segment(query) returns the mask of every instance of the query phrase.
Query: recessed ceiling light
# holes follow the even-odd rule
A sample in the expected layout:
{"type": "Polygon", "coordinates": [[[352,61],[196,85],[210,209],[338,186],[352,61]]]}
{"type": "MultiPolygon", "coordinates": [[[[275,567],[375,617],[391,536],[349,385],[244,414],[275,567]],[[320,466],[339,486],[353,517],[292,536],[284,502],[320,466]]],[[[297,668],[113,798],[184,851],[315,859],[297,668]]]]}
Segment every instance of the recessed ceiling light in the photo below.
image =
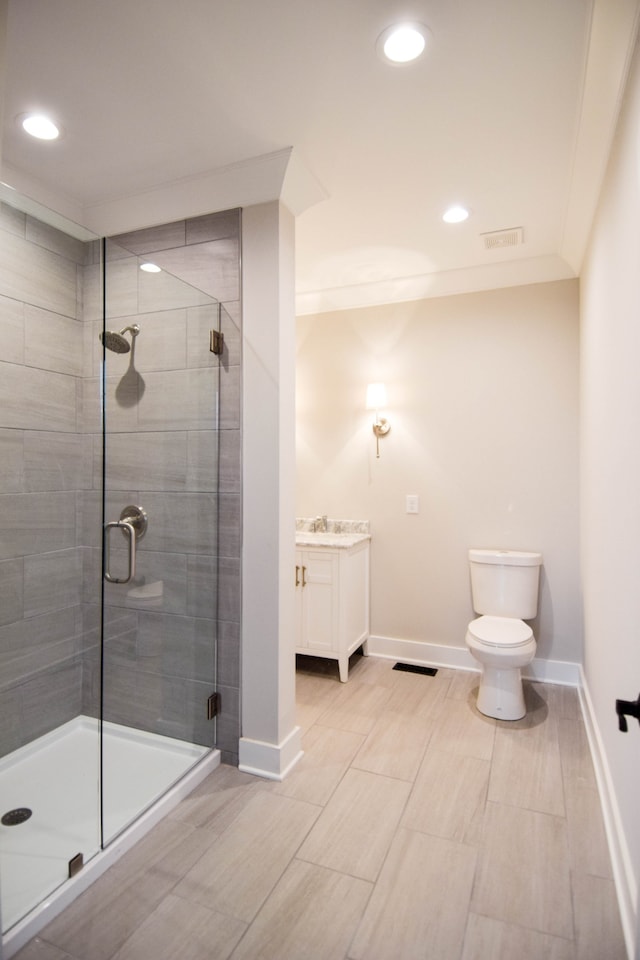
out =
{"type": "Polygon", "coordinates": [[[442,217],[443,220],[448,223],[460,223],[466,220],[469,216],[469,210],[461,205],[453,205],[446,210],[442,217]]]}
{"type": "Polygon", "coordinates": [[[376,45],[379,55],[387,62],[395,64],[404,64],[418,59],[424,52],[429,32],[428,28],[420,23],[413,22],[397,24],[387,28],[378,38],[376,45]]]}
{"type": "Polygon", "coordinates": [[[161,268],[157,265],[151,262],[147,262],[140,264],[140,269],[146,272],[151,273],[157,273],[161,272],[161,268]]]}
{"type": "Polygon", "coordinates": [[[53,140],[58,139],[61,135],[61,128],[53,122],[50,118],[43,114],[22,114],[17,119],[25,131],[33,137],[43,140],[53,140]]]}

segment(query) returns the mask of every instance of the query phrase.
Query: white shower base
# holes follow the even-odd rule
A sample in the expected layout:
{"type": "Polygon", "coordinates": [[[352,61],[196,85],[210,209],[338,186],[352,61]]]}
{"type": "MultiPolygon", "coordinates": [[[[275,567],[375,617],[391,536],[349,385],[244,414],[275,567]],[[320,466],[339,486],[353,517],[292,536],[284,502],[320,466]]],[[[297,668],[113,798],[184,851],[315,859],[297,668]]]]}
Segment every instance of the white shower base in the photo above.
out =
{"type": "Polygon", "coordinates": [[[34,811],[28,820],[16,826],[0,826],[0,882],[5,958],[11,955],[139,838],[220,763],[220,754],[215,750],[105,722],[103,726],[103,805],[105,850],[100,850],[100,757],[98,720],[80,716],[0,761],[0,817],[10,810],[25,807],[34,811]],[[83,853],[85,867],[73,880],[68,880],[68,861],[78,853],[83,853]]]}

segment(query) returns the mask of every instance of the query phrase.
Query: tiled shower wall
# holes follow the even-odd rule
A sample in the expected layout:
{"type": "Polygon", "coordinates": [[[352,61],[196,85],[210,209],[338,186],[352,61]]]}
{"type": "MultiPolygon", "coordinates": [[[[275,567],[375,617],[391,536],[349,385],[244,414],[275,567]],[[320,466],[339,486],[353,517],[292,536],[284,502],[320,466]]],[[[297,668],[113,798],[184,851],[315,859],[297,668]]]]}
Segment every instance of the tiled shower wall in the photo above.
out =
{"type": "Polygon", "coordinates": [[[81,388],[83,368],[83,325],[81,319],[81,275],[85,245],[3,204],[0,211],[0,456],[0,756],[11,751],[77,715],[81,711],[82,552],[77,500],[90,481],[90,456],[81,429],[81,388]]]}
{"type": "MultiPolygon", "coordinates": [[[[118,519],[122,505],[139,502],[149,514],[149,532],[140,544],[138,576],[130,588],[106,585],[105,709],[106,719],[184,739],[210,744],[214,728],[205,713],[206,698],[212,690],[214,643],[217,633],[218,681],[222,710],[215,739],[227,762],[237,762],[239,730],[240,606],[240,212],[232,211],[131,234],[107,242],[108,327],[116,330],[136,321],[142,329],[133,354],[107,356],[107,519],[118,519]],[[209,352],[209,332],[220,317],[226,345],[221,362],[209,352]],[[150,256],[164,271],[151,276],[140,273],[137,255],[150,256]]],[[[64,381],[76,404],[59,429],[65,436],[51,446],[51,384],[44,383],[41,396],[20,381],[20,389],[27,390],[47,413],[46,457],[56,459],[47,473],[47,505],[57,484],[76,483],[63,508],[54,504],[54,529],[42,543],[45,553],[37,571],[41,589],[53,582],[51,603],[63,603],[62,576],[69,593],[61,612],[63,639],[51,639],[52,609],[47,607],[39,634],[29,605],[23,603],[22,618],[0,629],[0,658],[12,664],[10,695],[0,697],[2,737],[8,750],[80,712],[98,713],[100,541],[102,467],[99,399],[101,279],[97,244],[76,245],[74,267],[82,263],[84,353],[71,350],[75,366],[64,381]],[[31,689],[43,690],[60,709],[49,712],[31,689]],[[35,645],[33,677],[23,653],[35,645]],[[30,711],[41,718],[31,732],[24,715],[30,711]],[[73,530],[70,546],[59,530],[68,522],[73,530]],[[55,649],[55,670],[42,672],[55,649]]],[[[31,442],[17,436],[16,427],[24,415],[13,413],[17,423],[1,421],[0,442],[10,455],[22,441],[22,462],[31,464],[31,442]]],[[[31,568],[33,560],[11,556],[0,590],[8,591],[31,568]]],[[[9,289],[3,314],[13,330],[23,324],[26,356],[30,326],[16,317],[16,291],[9,289]]],[[[2,509],[0,522],[15,530],[32,528],[27,503],[15,514],[2,509]]],[[[51,345],[54,357],[68,355],[50,316],[40,351],[51,345]]],[[[36,257],[22,294],[31,298],[42,254],[23,242],[21,254],[36,257]]],[[[30,468],[18,466],[6,483],[29,485],[30,468]]],[[[0,398],[2,414],[15,409],[17,392],[9,389],[0,398]]],[[[3,262],[11,273],[13,238],[4,237],[3,262]]],[[[68,303],[70,321],[78,325],[79,305],[68,303]]],[[[1,489],[25,498],[28,489],[1,489]]],[[[114,565],[123,560],[114,538],[114,565]]],[[[13,590],[11,611],[19,612],[17,593],[13,590]]],[[[8,214],[11,225],[23,215],[8,214]]]]}

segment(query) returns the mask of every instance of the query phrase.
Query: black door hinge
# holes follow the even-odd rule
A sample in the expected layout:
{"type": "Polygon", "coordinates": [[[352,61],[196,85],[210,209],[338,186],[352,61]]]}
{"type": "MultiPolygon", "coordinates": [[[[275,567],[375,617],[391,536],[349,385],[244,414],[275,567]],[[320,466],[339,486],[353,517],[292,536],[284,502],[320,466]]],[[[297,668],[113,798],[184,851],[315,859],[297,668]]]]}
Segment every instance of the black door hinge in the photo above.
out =
{"type": "Polygon", "coordinates": [[[210,332],[210,351],[219,357],[223,354],[224,342],[224,334],[220,331],[213,329],[210,332]]]}
{"type": "Polygon", "coordinates": [[[220,696],[217,692],[208,697],[207,704],[207,719],[211,720],[219,714],[220,708],[220,696]]]}

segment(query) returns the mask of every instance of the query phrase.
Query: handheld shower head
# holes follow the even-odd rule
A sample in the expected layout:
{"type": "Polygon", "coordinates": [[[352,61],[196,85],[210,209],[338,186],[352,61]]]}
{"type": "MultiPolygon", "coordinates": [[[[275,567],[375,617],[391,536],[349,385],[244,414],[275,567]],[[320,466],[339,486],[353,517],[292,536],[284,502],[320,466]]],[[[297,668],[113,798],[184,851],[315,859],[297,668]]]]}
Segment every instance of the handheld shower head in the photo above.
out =
{"type": "Polygon", "coordinates": [[[132,344],[134,339],[140,333],[140,328],[138,324],[134,324],[123,328],[120,332],[108,331],[100,334],[100,338],[105,347],[113,352],[122,354],[130,351],[131,345],[124,336],[125,333],[131,332],[132,338],[132,344]]]}

